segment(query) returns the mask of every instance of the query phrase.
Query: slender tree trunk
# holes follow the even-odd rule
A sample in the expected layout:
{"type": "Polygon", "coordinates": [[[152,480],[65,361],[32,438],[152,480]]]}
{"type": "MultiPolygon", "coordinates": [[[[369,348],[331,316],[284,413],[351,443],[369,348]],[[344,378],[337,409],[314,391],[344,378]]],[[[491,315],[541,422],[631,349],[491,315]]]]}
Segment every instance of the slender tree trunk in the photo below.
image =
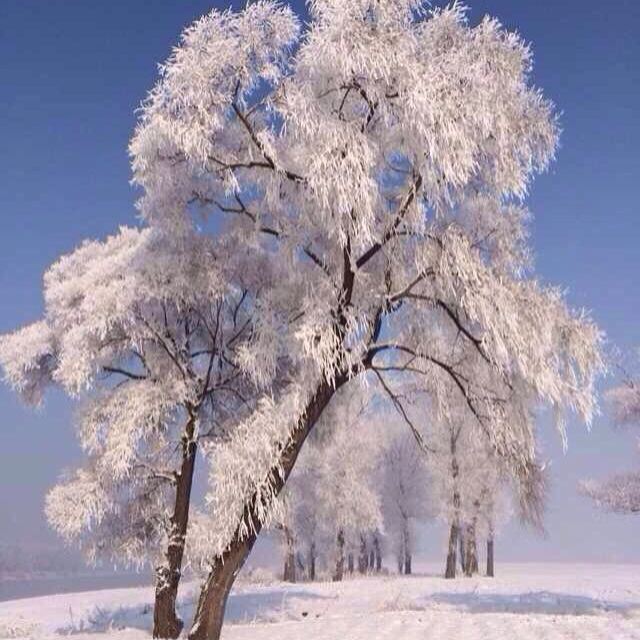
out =
{"type": "Polygon", "coordinates": [[[342,529],[337,533],[337,545],[336,564],[333,579],[334,582],[341,581],[343,580],[344,572],[344,546],[345,542],[344,533],[342,529]]]}
{"type": "Polygon", "coordinates": [[[283,528],[285,538],[286,550],[283,578],[285,582],[296,583],[296,568],[295,545],[293,537],[287,526],[283,528]]]}
{"type": "Polygon", "coordinates": [[[473,522],[468,525],[465,536],[466,540],[465,563],[465,576],[470,577],[478,572],[477,547],[475,528],[475,517],[473,522]]]}
{"type": "MultiPolygon", "coordinates": [[[[258,514],[260,497],[255,493],[245,507],[242,516],[243,524],[247,525],[250,532],[246,537],[242,537],[240,524],[227,548],[221,555],[214,557],[208,577],[202,587],[192,627],[189,636],[189,640],[219,640],[228,596],[237,575],[249,555],[262,528],[258,514]]],[[[300,418],[289,443],[284,449],[278,462],[269,472],[269,476],[273,478],[273,492],[275,496],[279,495],[294,466],[299,453],[307,437],[336,391],[347,382],[347,376],[338,376],[333,386],[324,380],[319,385],[300,418]]]]}
{"type": "Polygon", "coordinates": [[[375,562],[375,571],[379,573],[382,569],[382,559],[380,541],[378,535],[375,534],[373,544],[374,548],[375,562]]]}
{"type": "Polygon", "coordinates": [[[368,564],[368,555],[365,536],[361,534],[360,539],[360,552],[358,560],[358,570],[360,574],[364,574],[367,572],[368,564]]]}
{"type": "Polygon", "coordinates": [[[407,553],[405,554],[404,563],[404,574],[407,575],[411,575],[412,573],[412,558],[411,554],[407,553]]]}
{"type": "Polygon", "coordinates": [[[369,551],[369,571],[371,572],[375,571],[375,560],[376,562],[375,552],[373,548],[369,551]]]}
{"type": "Polygon", "coordinates": [[[459,468],[456,455],[457,445],[457,439],[460,433],[460,429],[456,430],[451,430],[450,443],[451,467],[451,475],[453,483],[453,493],[452,497],[453,515],[450,530],[445,572],[445,579],[452,579],[456,577],[456,565],[457,561],[456,554],[456,550],[458,542],[458,537],[461,533],[460,524],[460,511],[461,501],[457,481],[458,483],[459,468]]]}
{"type": "Polygon", "coordinates": [[[402,574],[403,572],[404,555],[404,551],[401,550],[399,554],[398,555],[397,560],[398,574],[402,574]]]}
{"type": "Polygon", "coordinates": [[[412,572],[412,564],[411,560],[409,527],[409,523],[405,520],[403,535],[404,561],[404,574],[409,576],[412,572]]]}
{"type": "Polygon", "coordinates": [[[466,539],[466,550],[465,555],[466,557],[465,576],[470,577],[478,573],[478,558],[476,534],[478,514],[480,507],[480,500],[475,500],[473,504],[474,508],[474,512],[470,522],[467,526],[465,535],[466,539]]]}
{"type": "Polygon", "coordinates": [[[171,530],[164,563],[156,569],[153,638],[174,638],[179,636],[183,627],[183,623],[176,613],[176,602],[181,575],[185,543],[188,525],[190,501],[197,448],[197,444],[194,439],[195,417],[191,417],[186,425],[182,441],[182,460],[180,472],[176,476],[174,509],[171,518],[171,530]]]}
{"type": "Polygon", "coordinates": [[[295,556],[297,571],[297,576],[301,576],[305,575],[306,569],[304,560],[304,556],[299,552],[295,552],[295,556]]]}
{"type": "Polygon", "coordinates": [[[355,566],[354,561],[354,556],[352,552],[349,552],[348,555],[347,559],[348,565],[348,573],[353,575],[355,566]]]}
{"type": "Polygon", "coordinates": [[[310,546],[309,555],[309,581],[315,581],[316,577],[316,547],[315,542],[312,542],[310,546]]]}
{"type": "Polygon", "coordinates": [[[459,555],[460,567],[462,573],[465,573],[467,564],[466,561],[466,544],[465,529],[462,523],[458,528],[459,555]]]}
{"type": "Polygon", "coordinates": [[[494,532],[490,531],[489,536],[487,540],[487,548],[486,571],[486,575],[489,577],[494,577],[494,542],[493,533],[494,532]]]}
{"type": "Polygon", "coordinates": [[[456,573],[458,536],[458,527],[455,520],[451,523],[450,530],[448,548],[448,552],[446,561],[445,578],[448,579],[452,579],[456,577],[456,573]]]}

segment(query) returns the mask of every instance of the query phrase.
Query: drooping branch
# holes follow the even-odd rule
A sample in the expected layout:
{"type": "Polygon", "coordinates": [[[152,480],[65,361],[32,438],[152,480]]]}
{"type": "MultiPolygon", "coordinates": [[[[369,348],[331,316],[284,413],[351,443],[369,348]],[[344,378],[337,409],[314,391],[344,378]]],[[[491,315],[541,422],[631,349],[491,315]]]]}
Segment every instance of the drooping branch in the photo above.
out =
{"type": "Polygon", "coordinates": [[[383,389],[391,401],[393,406],[402,418],[404,422],[408,425],[418,445],[423,452],[427,454],[434,453],[435,450],[427,445],[422,435],[410,418],[399,396],[393,392],[383,377],[380,369],[373,367],[372,368],[383,389]]]}

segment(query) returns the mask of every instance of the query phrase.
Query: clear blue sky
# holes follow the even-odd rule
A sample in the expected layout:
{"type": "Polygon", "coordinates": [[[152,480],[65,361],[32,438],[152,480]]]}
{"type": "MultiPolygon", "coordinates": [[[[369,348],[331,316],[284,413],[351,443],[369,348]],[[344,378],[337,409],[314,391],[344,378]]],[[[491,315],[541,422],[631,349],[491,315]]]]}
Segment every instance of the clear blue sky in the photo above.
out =
{"type": "MultiPolygon", "coordinates": [[[[166,58],[182,27],[212,7],[229,4],[196,0],[1,0],[0,15],[0,333],[37,318],[41,310],[41,279],[43,271],[60,253],[69,251],[84,238],[102,236],[135,221],[126,145],[135,123],[134,110],[154,81],[157,64],[166,58]]],[[[593,0],[477,0],[471,3],[473,20],[487,12],[497,16],[509,27],[516,27],[535,48],[535,80],[562,110],[563,137],[557,163],[535,185],[529,202],[535,216],[532,239],[541,278],[565,286],[572,304],[588,307],[613,342],[625,351],[640,343],[640,227],[636,194],[640,181],[640,2],[633,0],[604,3],[593,0]]],[[[640,518],[601,515],[575,493],[577,480],[640,464],[633,436],[613,432],[605,414],[588,434],[577,424],[570,431],[569,452],[563,456],[556,437],[545,427],[546,454],[552,459],[554,488],[548,519],[549,536],[542,541],[509,527],[497,552],[514,559],[640,560],[640,518]]],[[[4,386],[0,391],[0,541],[51,542],[42,513],[43,495],[63,468],[78,459],[68,403],[54,394],[40,413],[23,408],[4,386]]],[[[429,550],[439,551],[443,541],[427,537],[429,550]]]]}

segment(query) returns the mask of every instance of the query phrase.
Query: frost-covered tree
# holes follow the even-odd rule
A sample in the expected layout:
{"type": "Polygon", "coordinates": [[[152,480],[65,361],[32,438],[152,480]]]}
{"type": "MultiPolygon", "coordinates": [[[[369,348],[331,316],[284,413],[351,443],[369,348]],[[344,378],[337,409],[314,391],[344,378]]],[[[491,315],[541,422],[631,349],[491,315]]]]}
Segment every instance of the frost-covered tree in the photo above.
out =
{"type": "MultiPolygon", "coordinates": [[[[630,471],[616,474],[603,481],[588,480],[582,483],[580,487],[581,492],[594,500],[598,506],[616,513],[629,514],[640,513],[640,471],[630,471]]],[[[640,427],[640,380],[626,372],[623,372],[622,380],[607,393],[607,399],[611,408],[615,423],[620,426],[640,427]]]]}
{"type": "Polygon", "coordinates": [[[359,554],[361,570],[368,569],[368,554],[365,562],[362,546],[368,536],[382,526],[381,499],[374,475],[379,446],[369,424],[374,418],[373,406],[367,401],[367,389],[356,389],[352,394],[340,393],[340,402],[336,402],[323,414],[322,419],[304,451],[287,487],[283,493],[288,501],[286,514],[293,515],[294,536],[309,549],[322,550],[331,567],[333,580],[342,580],[347,558],[359,554]]]}
{"type": "Polygon", "coordinates": [[[227,595],[296,462],[303,443],[338,390],[366,370],[373,370],[392,387],[389,367],[423,379],[422,386],[433,391],[449,380],[497,453],[525,486],[534,468],[534,431],[526,415],[532,398],[561,410],[567,406],[588,422],[594,410],[594,378],[601,369],[599,330],[582,314],[569,311],[559,291],[542,286],[531,275],[523,199],[533,176],[545,168],[555,153],[558,129],[552,106],[530,83],[531,53],[528,46],[490,17],[470,26],[461,4],[431,11],[421,0],[312,0],[308,27],[301,36],[299,20],[287,6],[260,0],[239,13],[213,11],[187,28],[145,103],[130,148],[135,182],[143,191],[139,209],[149,224],[176,232],[192,227],[195,212],[219,216],[238,246],[262,247],[283,277],[266,282],[251,343],[243,355],[243,364],[261,383],[270,383],[279,355],[286,354],[296,372],[287,387],[269,397],[218,446],[209,502],[216,524],[211,534],[210,572],[200,595],[191,638],[219,638],[227,595]],[[507,397],[523,416],[517,420],[503,411],[507,397]]]}
{"type": "Polygon", "coordinates": [[[384,530],[397,560],[399,572],[409,574],[412,570],[412,556],[414,549],[415,526],[418,522],[423,521],[431,514],[429,492],[428,459],[417,444],[412,434],[407,431],[404,424],[392,423],[387,413],[388,423],[381,426],[386,427],[386,433],[381,434],[382,441],[378,472],[379,490],[382,495],[384,530]]]}
{"type": "Polygon", "coordinates": [[[239,350],[249,337],[248,288],[252,275],[245,271],[229,285],[236,267],[232,256],[203,236],[191,235],[169,238],[155,231],[124,228],[104,242],[87,242],[72,253],[59,259],[44,275],[45,318],[1,339],[0,358],[8,382],[30,403],[39,403],[47,386],[57,386],[79,401],[78,436],[88,460],[50,492],[45,503],[49,522],[67,541],[79,544],[92,560],[103,558],[134,565],[151,564],[156,573],[155,637],[177,637],[182,626],[174,607],[181,574],[197,450],[203,443],[226,435],[229,418],[236,420],[250,400],[251,386],[237,364],[239,350]]]}
{"type": "Polygon", "coordinates": [[[546,493],[546,481],[543,465],[534,457],[525,484],[511,475],[512,469],[497,455],[486,435],[474,428],[473,422],[468,415],[459,411],[439,420],[436,413],[430,416],[431,421],[426,431],[429,435],[426,439],[428,449],[429,497],[433,514],[448,525],[448,536],[445,578],[455,578],[459,551],[460,566],[465,575],[470,576],[478,572],[478,539],[487,539],[487,575],[493,575],[493,553],[495,532],[510,513],[509,502],[515,499],[522,523],[541,529],[546,493]]]}

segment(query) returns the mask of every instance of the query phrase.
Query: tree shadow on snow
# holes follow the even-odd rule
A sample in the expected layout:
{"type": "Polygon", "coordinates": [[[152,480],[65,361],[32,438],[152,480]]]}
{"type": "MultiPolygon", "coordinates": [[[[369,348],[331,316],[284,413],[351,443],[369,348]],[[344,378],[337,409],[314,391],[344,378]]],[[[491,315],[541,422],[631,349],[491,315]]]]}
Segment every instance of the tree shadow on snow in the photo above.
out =
{"type": "Polygon", "coordinates": [[[476,592],[468,593],[435,593],[427,599],[431,602],[452,605],[473,613],[502,613],[525,614],[561,615],[575,616],[598,615],[610,612],[625,613],[638,608],[639,603],[624,603],[581,596],[543,591],[520,594],[480,594],[476,592]]]}
{"type": "MultiPolygon", "coordinates": [[[[292,587],[283,586],[282,588],[272,588],[244,593],[231,594],[228,601],[225,616],[225,624],[246,624],[256,622],[279,622],[291,620],[300,620],[306,617],[318,617],[317,608],[312,606],[315,601],[330,600],[334,598],[306,592],[292,587]]],[[[133,606],[124,606],[112,609],[97,606],[82,618],[75,619],[70,611],[70,622],[56,630],[57,634],[66,635],[93,633],[102,633],[114,630],[139,629],[151,632],[153,625],[153,606],[148,604],[133,606]]],[[[195,611],[196,595],[180,598],[178,605],[178,611],[187,628],[191,622],[195,611]]]]}

